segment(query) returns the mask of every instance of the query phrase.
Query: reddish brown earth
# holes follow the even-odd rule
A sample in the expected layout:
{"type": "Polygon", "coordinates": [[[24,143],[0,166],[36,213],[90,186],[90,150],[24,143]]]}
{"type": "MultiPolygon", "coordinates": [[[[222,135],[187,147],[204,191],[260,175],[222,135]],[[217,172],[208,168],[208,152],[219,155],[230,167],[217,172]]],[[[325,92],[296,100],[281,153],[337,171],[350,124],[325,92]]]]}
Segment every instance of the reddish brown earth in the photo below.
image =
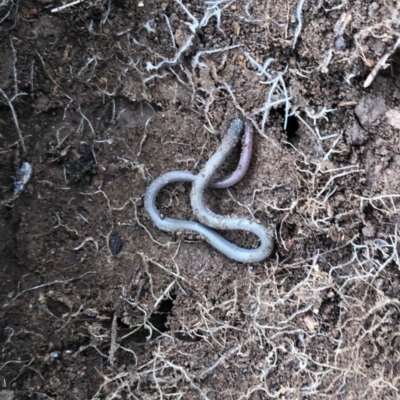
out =
{"type": "MultiPolygon", "coordinates": [[[[398,236],[400,219],[400,55],[399,51],[400,5],[397,1],[305,1],[301,10],[301,26],[296,14],[297,1],[200,2],[111,0],[89,0],[57,10],[68,2],[48,0],[0,0],[0,399],[326,399],[397,399],[400,395],[400,269],[398,236]],[[208,203],[215,212],[256,218],[274,231],[275,251],[265,262],[245,265],[228,260],[192,232],[166,233],[156,229],[143,208],[143,196],[151,180],[170,170],[188,170],[196,174],[218,146],[232,119],[240,117],[253,122],[256,142],[250,169],[241,183],[227,190],[209,190],[208,203]],[[18,196],[13,196],[13,178],[24,161],[33,167],[32,177],[18,196]],[[275,58],[263,76],[249,57],[261,65],[270,57],[275,58]],[[116,257],[109,236],[117,234],[123,244],[116,257]],[[285,128],[285,112],[285,87],[290,114],[285,128]],[[377,72],[369,87],[363,86],[372,70],[377,72]],[[264,114],[267,98],[278,103],[264,114]],[[215,14],[207,21],[202,18],[209,12],[215,14]],[[270,82],[281,76],[278,87],[270,82]]],[[[169,185],[159,196],[158,206],[165,215],[191,219],[188,184],[169,185]]],[[[224,236],[247,248],[258,244],[252,234],[230,232],[224,236]]],[[[229,159],[222,173],[228,173],[237,164],[238,149],[229,159]]]]}

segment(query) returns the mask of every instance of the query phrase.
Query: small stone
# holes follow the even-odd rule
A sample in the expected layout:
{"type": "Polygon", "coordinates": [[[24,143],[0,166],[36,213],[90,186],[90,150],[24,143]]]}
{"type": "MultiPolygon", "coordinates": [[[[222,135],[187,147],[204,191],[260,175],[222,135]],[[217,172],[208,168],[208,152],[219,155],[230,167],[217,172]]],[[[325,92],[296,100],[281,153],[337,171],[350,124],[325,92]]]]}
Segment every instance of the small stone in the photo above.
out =
{"type": "Polygon", "coordinates": [[[176,13],[172,13],[169,18],[171,26],[172,25],[175,24],[173,23],[179,22],[179,18],[176,13]]]}
{"type": "Polygon", "coordinates": [[[371,238],[375,236],[376,231],[375,227],[370,224],[368,224],[362,228],[362,234],[367,238],[371,238]]]}
{"type": "Polygon", "coordinates": [[[59,351],[53,351],[50,353],[50,357],[54,359],[56,359],[60,358],[61,354],[61,352],[59,351]]]}
{"type": "Polygon", "coordinates": [[[348,143],[351,145],[356,145],[358,146],[363,144],[367,141],[368,137],[368,135],[366,131],[360,127],[358,123],[354,123],[350,129],[346,134],[348,143]]]}
{"type": "Polygon", "coordinates": [[[387,110],[385,103],[382,98],[372,95],[367,95],[362,97],[355,108],[355,112],[362,126],[365,128],[378,125],[380,123],[380,119],[384,116],[387,110]]]}
{"type": "Polygon", "coordinates": [[[395,128],[396,129],[400,129],[400,109],[391,109],[387,111],[385,115],[387,119],[388,124],[395,128]]]}
{"type": "Polygon", "coordinates": [[[370,68],[373,68],[375,65],[375,61],[373,59],[365,58],[364,61],[365,65],[370,68]]]}
{"type": "Polygon", "coordinates": [[[98,311],[94,309],[89,308],[84,310],[83,309],[82,314],[83,314],[88,317],[92,318],[96,318],[98,315],[98,311]]]}
{"type": "Polygon", "coordinates": [[[42,112],[48,110],[50,103],[50,102],[49,98],[43,95],[43,96],[38,97],[33,103],[32,105],[37,111],[42,112]]]}
{"type": "Polygon", "coordinates": [[[307,316],[304,318],[304,322],[306,326],[310,333],[315,333],[316,331],[316,327],[318,326],[318,322],[312,317],[311,316],[307,316]]]}
{"type": "Polygon", "coordinates": [[[336,38],[335,43],[335,49],[339,51],[342,51],[346,49],[346,43],[342,35],[340,35],[336,38]]]}
{"type": "Polygon", "coordinates": [[[238,22],[234,21],[233,22],[231,26],[233,32],[235,36],[238,36],[240,32],[241,27],[240,26],[238,22]]]}
{"type": "Polygon", "coordinates": [[[379,10],[379,4],[376,2],[371,3],[368,10],[368,14],[369,18],[375,18],[378,10],[379,10]]]}
{"type": "Polygon", "coordinates": [[[180,48],[184,46],[187,42],[187,36],[181,29],[177,29],[175,35],[175,39],[176,43],[180,48]]]}

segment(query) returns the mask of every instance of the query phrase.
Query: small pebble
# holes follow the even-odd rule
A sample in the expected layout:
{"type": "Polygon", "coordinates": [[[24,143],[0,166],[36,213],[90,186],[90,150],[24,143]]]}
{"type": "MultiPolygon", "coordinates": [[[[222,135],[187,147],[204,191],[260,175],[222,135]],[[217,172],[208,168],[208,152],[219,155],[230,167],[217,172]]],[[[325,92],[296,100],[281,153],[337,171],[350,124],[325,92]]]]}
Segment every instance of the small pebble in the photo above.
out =
{"type": "Polygon", "coordinates": [[[387,111],[385,115],[387,119],[388,124],[395,128],[396,129],[400,130],[400,109],[391,109],[387,111]]]}
{"type": "Polygon", "coordinates": [[[346,43],[342,35],[340,35],[336,38],[335,43],[335,49],[339,51],[341,51],[345,50],[346,46],[346,43]]]}
{"type": "Polygon", "coordinates": [[[50,353],[50,356],[55,359],[59,358],[61,356],[61,352],[59,351],[54,351],[50,353]]]}
{"type": "Polygon", "coordinates": [[[375,236],[376,232],[376,229],[370,224],[368,224],[362,228],[362,232],[363,236],[367,238],[371,238],[375,236]]]}
{"type": "Polygon", "coordinates": [[[82,311],[82,315],[83,314],[88,317],[93,318],[97,317],[98,313],[98,311],[93,309],[86,309],[82,311]]]}
{"type": "Polygon", "coordinates": [[[240,32],[240,26],[238,22],[234,21],[232,24],[232,30],[235,36],[238,36],[240,32]]]}

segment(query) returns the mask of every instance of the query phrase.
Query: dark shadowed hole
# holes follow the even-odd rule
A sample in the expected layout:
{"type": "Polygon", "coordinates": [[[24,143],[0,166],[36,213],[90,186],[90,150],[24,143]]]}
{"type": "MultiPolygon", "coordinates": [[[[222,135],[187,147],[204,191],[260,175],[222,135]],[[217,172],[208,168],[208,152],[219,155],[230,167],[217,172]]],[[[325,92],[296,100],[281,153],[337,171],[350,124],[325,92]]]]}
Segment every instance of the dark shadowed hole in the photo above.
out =
{"type": "Polygon", "coordinates": [[[319,313],[320,327],[321,332],[326,332],[333,329],[337,323],[339,319],[340,315],[340,309],[339,305],[341,300],[340,295],[336,294],[333,297],[327,298],[323,300],[319,309],[319,313]]]}
{"type": "MultiPolygon", "coordinates": [[[[172,313],[173,303],[176,298],[176,294],[170,292],[170,297],[165,299],[161,301],[156,311],[153,312],[149,319],[149,323],[154,327],[152,334],[149,340],[153,340],[160,336],[164,332],[168,331],[167,323],[169,315],[172,313]]],[[[142,343],[147,341],[149,334],[149,330],[143,327],[128,337],[132,340],[137,343],[142,343]]],[[[119,319],[119,321],[117,320],[119,326],[125,328],[129,327],[119,319]]]]}
{"type": "MultiPolygon", "coordinates": [[[[297,132],[299,128],[299,124],[297,118],[294,116],[289,116],[287,122],[286,130],[284,130],[287,136],[287,141],[293,144],[298,141],[299,136],[298,138],[297,132]]],[[[285,118],[285,108],[282,107],[277,109],[278,113],[280,114],[282,118],[285,118]]]]}
{"type": "Polygon", "coordinates": [[[70,310],[65,304],[59,301],[49,298],[47,301],[47,306],[50,312],[56,316],[56,317],[61,318],[63,314],[67,314],[70,310]]]}
{"type": "Polygon", "coordinates": [[[372,205],[368,204],[363,208],[363,211],[366,217],[372,217],[374,212],[374,207],[373,209],[372,205]]]}
{"type": "Polygon", "coordinates": [[[159,307],[151,316],[149,320],[150,324],[156,329],[152,333],[150,340],[152,340],[158,337],[163,333],[167,331],[168,329],[166,325],[168,318],[172,311],[173,305],[173,301],[176,297],[175,294],[172,298],[168,298],[161,301],[159,307]]]}

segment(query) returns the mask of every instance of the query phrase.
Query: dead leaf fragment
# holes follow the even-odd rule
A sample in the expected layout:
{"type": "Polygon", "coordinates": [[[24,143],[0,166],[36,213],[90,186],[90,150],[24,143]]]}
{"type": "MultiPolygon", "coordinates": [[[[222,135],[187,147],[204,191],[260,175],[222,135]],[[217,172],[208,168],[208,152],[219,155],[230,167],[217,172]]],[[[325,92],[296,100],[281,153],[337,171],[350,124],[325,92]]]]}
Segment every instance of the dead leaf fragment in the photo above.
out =
{"type": "Polygon", "coordinates": [[[318,322],[312,317],[311,316],[307,316],[304,318],[304,322],[307,328],[311,333],[315,333],[316,331],[316,327],[318,326],[318,322]]]}

